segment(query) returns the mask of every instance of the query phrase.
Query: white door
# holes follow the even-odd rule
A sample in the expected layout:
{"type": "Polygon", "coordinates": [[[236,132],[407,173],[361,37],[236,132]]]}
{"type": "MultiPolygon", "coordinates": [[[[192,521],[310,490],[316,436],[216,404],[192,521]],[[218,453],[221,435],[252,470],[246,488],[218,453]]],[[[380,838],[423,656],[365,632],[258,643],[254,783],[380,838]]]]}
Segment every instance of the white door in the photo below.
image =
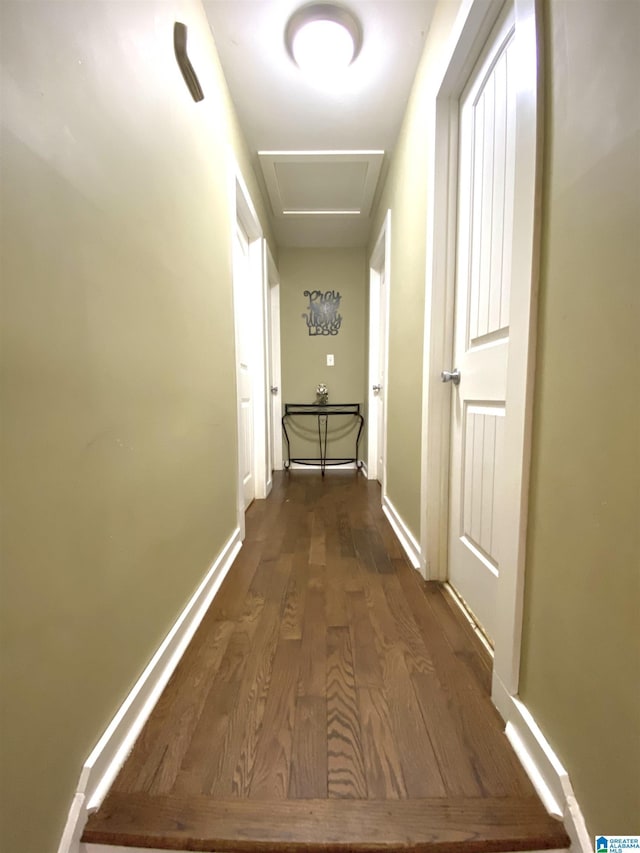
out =
{"type": "Polygon", "coordinates": [[[277,395],[279,389],[274,380],[273,345],[272,304],[270,289],[268,287],[266,305],[266,322],[265,327],[267,335],[267,344],[265,349],[267,364],[267,384],[266,395],[268,411],[265,424],[267,445],[266,490],[267,494],[271,491],[273,480],[272,476],[275,466],[273,415],[273,397],[277,395]]]}
{"type": "Polygon", "coordinates": [[[379,310],[379,326],[378,373],[378,390],[374,391],[377,404],[377,465],[376,478],[383,486],[385,466],[385,444],[384,440],[385,420],[386,363],[386,307],[387,303],[386,270],[383,264],[379,278],[380,305],[379,310]]]}
{"type": "Polygon", "coordinates": [[[368,417],[368,448],[367,461],[368,477],[379,481],[382,487],[382,496],[385,498],[386,404],[388,330],[388,311],[391,221],[391,212],[387,211],[382,227],[370,259],[369,378],[368,417]]]}
{"type": "Polygon", "coordinates": [[[497,24],[460,100],[459,133],[459,186],[456,260],[454,366],[460,373],[459,385],[453,386],[449,542],[449,580],[492,642],[497,633],[497,588],[500,569],[500,534],[505,521],[498,479],[503,475],[505,420],[508,416],[507,375],[510,341],[510,308],[516,139],[515,116],[516,101],[513,9],[506,9],[497,24]]]}
{"type": "Polygon", "coordinates": [[[252,298],[251,271],[248,236],[238,221],[236,229],[236,239],[234,243],[234,292],[236,316],[237,350],[237,373],[239,405],[239,459],[243,500],[245,510],[255,497],[254,464],[254,423],[251,363],[252,342],[251,315],[252,298]]]}
{"type": "Polygon", "coordinates": [[[278,280],[275,271],[269,273],[268,305],[269,317],[268,321],[269,335],[269,388],[270,410],[270,432],[271,436],[270,449],[270,458],[271,470],[282,470],[282,430],[281,421],[282,413],[281,380],[280,325],[280,292],[278,280]]]}

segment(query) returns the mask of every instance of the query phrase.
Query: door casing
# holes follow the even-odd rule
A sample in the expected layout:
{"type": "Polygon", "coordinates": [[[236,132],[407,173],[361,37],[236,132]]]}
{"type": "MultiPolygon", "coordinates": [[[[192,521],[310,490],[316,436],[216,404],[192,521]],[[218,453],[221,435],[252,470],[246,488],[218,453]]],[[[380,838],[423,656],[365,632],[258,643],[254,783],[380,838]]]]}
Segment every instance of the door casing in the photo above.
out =
{"type": "Polygon", "coordinates": [[[268,458],[269,478],[267,493],[271,490],[271,471],[283,469],[282,431],[281,420],[282,414],[280,324],[280,283],[279,274],[272,255],[265,241],[265,258],[267,289],[267,327],[268,331],[267,354],[269,361],[267,373],[268,379],[269,436],[268,443],[268,458]],[[277,391],[272,393],[271,389],[276,387],[277,391]]]}
{"type": "MultiPolygon", "coordinates": [[[[531,445],[531,426],[534,380],[541,181],[542,131],[539,0],[514,0],[515,16],[520,59],[516,101],[517,143],[514,216],[513,278],[528,288],[528,298],[517,300],[510,314],[510,354],[506,389],[511,408],[505,439],[505,467],[510,471],[500,484],[505,523],[497,606],[501,615],[495,639],[493,696],[518,693],[531,445]]],[[[440,381],[440,370],[452,368],[455,273],[459,97],[504,5],[503,0],[465,0],[457,18],[431,115],[434,138],[433,154],[428,165],[429,192],[425,302],[425,341],[423,371],[423,424],[421,478],[421,569],[427,579],[446,581],[449,491],[451,390],[440,381]]]]}
{"type": "Polygon", "coordinates": [[[233,264],[233,280],[236,345],[236,375],[238,410],[238,456],[239,480],[242,493],[242,506],[246,509],[256,497],[254,453],[254,386],[255,355],[254,350],[253,311],[244,307],[253,304],[253,291],[254,287],[251,242],[239,218],[236,222],[236,238],[234,243],[233,264]]]}
{"type": "MultiPolygon", "coordinates": [[[[265,241],[255,208],[238,164],[232,159],[233,188],[232,193],[232,219],[239,224],[249,239],[249,258],[251,285],[251,296],[250,305],[241,304],[234,287],[234,315],[236,343],[237,348],[240,314],[251,326],[253,343],[251,367],[253,410],[253,472],[255,487],[255,498],[266,498],[271,480],[271,468],[269,456],[267,422],[270,415],[267,393],[268,372],[267,349],[268,334],[267,329],[268,313],[266,307],[268,281],[267,276],[265,241]]],[[[245,533],[245,513],[242,484],[242,475],[239,450],[241,441],[239,379],[237,374],[236,381],[238,390],[237,403],[238,446],[237,483],[237,522],[243,540],[245,533]]],[[[238,370],[238,359],[236,351],[236,370],[238,370]]]]}
{"type": "Polygon", "coordinates": [[[386,495],[386,452],[387,418],[388,350],[391,238],[391,211],[387,209],[381,229],[372,252],[369,265],[369,359],[367,400],[368,398],[368,429],[367,478],[380,480],[383,502],[386,495]],[[380,381],[379,368],[381,361],[384,365],[384,378],[381,392],[374,392],[372,387],[380,381]],[[383,412],[382,430],[380,432],[377,411],[379,404],[378,395],[382,396],[383,412]],[[384,304],[381,304],[381,290],[380,283],[383,276],[385,281],[384,296],[384,304]],[[383,461],[383,471],[378,471],[380,456],[383,461]],[[381,330],[380,315],[382,311],[384,319],[381,330]]]}

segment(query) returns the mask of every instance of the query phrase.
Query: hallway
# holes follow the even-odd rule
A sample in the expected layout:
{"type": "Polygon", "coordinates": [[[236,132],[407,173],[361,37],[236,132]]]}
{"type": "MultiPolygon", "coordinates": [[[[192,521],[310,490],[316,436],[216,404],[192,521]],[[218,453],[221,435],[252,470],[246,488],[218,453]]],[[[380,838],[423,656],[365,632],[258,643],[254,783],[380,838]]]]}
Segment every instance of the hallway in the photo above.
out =
{"type": "Polygon", "coordinates": [[[560,823],[547,815],[503,733],[503,724],[490,699],[491,660],[464,618],[439,585],[425,584],[408,564],[380,506],[380,487],[353,472],[332,472],[322,480],[317,472],[278,473],[271,496],[248,509],[246,542],[103,805],[88,821],[84,842],[179,850],[218,851],[318,851],[322,850],[505,851],[568,848],[570,842],[560,823]]]}

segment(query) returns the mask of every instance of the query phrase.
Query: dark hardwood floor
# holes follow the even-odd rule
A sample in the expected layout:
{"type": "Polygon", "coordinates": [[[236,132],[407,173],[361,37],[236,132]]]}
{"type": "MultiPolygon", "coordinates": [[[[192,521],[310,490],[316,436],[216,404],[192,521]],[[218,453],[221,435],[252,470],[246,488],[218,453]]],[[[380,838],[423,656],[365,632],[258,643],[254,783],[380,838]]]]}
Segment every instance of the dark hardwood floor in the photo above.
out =
{"type": "Polygon", "coordinates": [[[429,851],[441,853],[569,848],[562,824],[547,815],[503,733],[503,724],[490,700],[491,661],[472,630],[440,585],[424,582],[408,564],[380,506],[380,487],[353,472],[294,471],[277,476],[271,496],[248,509],[246,543],[101,808],[90,818],[83,837],[84,842],[190,851],[429,851]]]}

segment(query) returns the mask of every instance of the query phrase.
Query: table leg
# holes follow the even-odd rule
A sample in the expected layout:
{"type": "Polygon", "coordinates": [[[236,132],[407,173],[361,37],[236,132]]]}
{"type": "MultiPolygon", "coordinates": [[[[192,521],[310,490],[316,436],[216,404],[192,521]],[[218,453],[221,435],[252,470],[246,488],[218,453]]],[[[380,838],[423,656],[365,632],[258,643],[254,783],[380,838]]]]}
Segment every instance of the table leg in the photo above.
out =
{"type": "Polygon", "coordinates": [[[328,421],[328,416],[325,414],[318,414],[318,427],[319,445],[321,469],[322,476],[324,477],[327,454],[327,443],[328,421]]]}
{"type": "Polygon", "coordinates": [[[290,451],[290,444],[285,422],[287,415],[286,417],[286,413],[281,420],[283,431],[285,437],[287,448],[287,460],[283,462],[285,469],[288,470],[290,466],[291,462],[290,451]]]}

